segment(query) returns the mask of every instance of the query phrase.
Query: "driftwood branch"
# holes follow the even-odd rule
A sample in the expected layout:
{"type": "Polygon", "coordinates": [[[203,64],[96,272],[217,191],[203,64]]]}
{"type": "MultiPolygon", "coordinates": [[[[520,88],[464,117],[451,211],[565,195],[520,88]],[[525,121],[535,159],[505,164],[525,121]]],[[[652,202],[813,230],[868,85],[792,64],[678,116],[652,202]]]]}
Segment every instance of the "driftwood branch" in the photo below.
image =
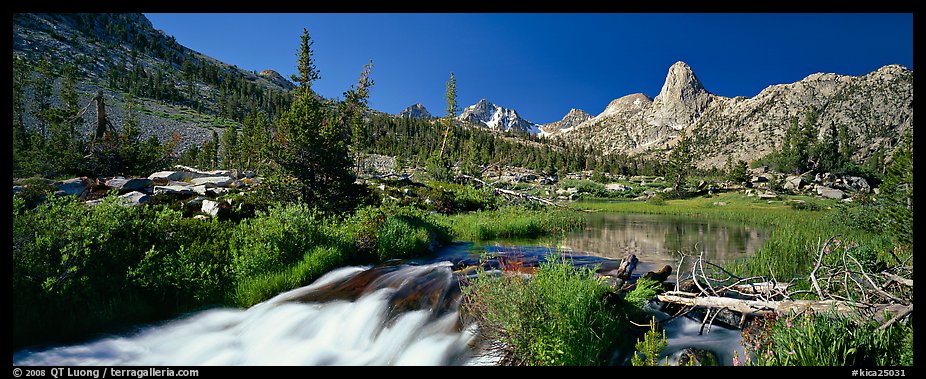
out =
{"type": "Polygon", "coordinates": [[[523,198],[528,200],[542,203],[548,205],[565,208],[565,206],[549,200],[539,197],[515,191],[498,188],[494,187],[479,179],[465,174],[462,174],[458,176],[478,183],[484,187],[490,188],[497,194],[501,194],[523,198]]]}

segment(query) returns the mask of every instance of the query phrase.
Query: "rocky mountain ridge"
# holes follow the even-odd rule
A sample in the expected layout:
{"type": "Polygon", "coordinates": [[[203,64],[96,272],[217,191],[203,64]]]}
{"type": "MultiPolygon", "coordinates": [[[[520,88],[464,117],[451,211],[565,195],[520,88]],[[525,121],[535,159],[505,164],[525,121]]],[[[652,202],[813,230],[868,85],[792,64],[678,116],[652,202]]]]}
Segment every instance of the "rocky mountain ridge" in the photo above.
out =
{"type": "Polygon", "coordinates": [[[572,128],[552,133],[551,138],[560,138],[568,142],[598,149],[605,154],[617,153],[630,155],[657,156],[672,148],[682,130],[693,136],[700,155],[696,165],[703,167],[721,167],[727,158],[751,161],[766,155],[780,145],[792,117],[799,117],[811,107],[817,109],[819,136],[831,123],[846,125],[854,136],[854,142],[861,147],[854,158],[861,161],[879,150],[892,150],[903,130],[913,130],[913,72],[901,65],[888,65],[863,76],[849,76],[830,73],[813,74],[795,83],[770,86],[752,98],[740,97],[729,98],[709,93],[686,63],[678,62],[670,67],[664,86],[658,96],[651,101],[643,94],[628,95],[612,101],[602,113],[572,128]]]}
{"type": "Polygon", "coordinates": [[[580,109],[572,108],[561,120],[542,125],[541,128],[541,135],[545,136],[570,130],[577,125],[592,118],[592,115],[580,109]]]}
{"type": "Polygon", "coordinates": [[[401,118],[424,119],[430,119],[434,118],[421,103],[417,103],[410,106],[401,111],[397,116],[401,118]]]}
{"type": "Polygon", "coordinates": [[[481,99],[477,103],[463,109],[463,111],[457,118],[458,121],[471,123],[478,126],[482,126],[492,130],[508,132],[513,131],[517,131],[527,133],[531,135],[536,135],[541,133],[540,125],[535,124],[520,117],[517,111],[494,104],[485,99],[481,99]]]}

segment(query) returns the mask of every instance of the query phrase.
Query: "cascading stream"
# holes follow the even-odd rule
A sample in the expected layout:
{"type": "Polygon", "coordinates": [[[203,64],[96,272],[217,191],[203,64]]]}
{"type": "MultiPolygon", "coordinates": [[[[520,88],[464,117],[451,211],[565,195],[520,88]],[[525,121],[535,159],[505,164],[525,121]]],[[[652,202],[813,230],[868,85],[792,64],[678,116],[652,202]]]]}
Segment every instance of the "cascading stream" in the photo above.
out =
{"type": "Polygon", "coordinates": [[[461,326],[458,314],[459,291],[448,261],[420,266],[347,267],[330,272],[311,285],[286,292],[246,310],[228,309],[207,310],[156,326],[146,327],[133,335],[106,337],[85,344],[57,347],[38,351],[24,350],[13,354],[13,365],[453,365],[464,364],[471,355],[469,346],[475,331],[461,326]]]}

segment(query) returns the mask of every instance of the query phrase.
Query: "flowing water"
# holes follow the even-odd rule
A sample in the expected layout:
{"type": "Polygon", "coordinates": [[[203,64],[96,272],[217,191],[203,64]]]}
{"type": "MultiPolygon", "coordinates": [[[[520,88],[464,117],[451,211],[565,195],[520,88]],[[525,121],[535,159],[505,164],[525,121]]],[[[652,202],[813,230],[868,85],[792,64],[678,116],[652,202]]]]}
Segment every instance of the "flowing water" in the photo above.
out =
{"type": "MultiPolygon", "coordinates": [[[[534,265],[552,256],[564,256],[577,266],[596,267],[600,273],[616,268],[627,253],[636,253],[641,262],[637,273],[664,263],[675,266],[673,251],[707,246],[713,260],[736,259],[761,245],[765,232],[727,224],[722,225],[698,220],[631,215],[592,215],[587,228],[567,236],[561,246],[549,247],[521,243],[457,244],[444,248],[433,258],[403,261],[374,267],[346,267],[332,271],[308,286],[291,290],[246,310],[223,308],[201,311],[159,324],[138,327],[133,332],[99,337],[89,342],[74,345],[30,348],[13,353],[13,365],[484,365],[497,363],[497,357],[482,355],[476,345],[477,326],[463,324],[459,318],[460,278],[472,272],[464,268],[480,265],[492,270],[506,259],[516,259],[526,265],[534,265]]],[[[680,317],[663,324],[670,345],[664,352],[673,362],[682,348],[693,347],[715,351],[723,364],[730,366],[734,349],[742,356],[739,332],[715,326],[701,336],[700,322],[680,317]]],[[[669,318],[654,309],[658,319],[669,318]]]]}

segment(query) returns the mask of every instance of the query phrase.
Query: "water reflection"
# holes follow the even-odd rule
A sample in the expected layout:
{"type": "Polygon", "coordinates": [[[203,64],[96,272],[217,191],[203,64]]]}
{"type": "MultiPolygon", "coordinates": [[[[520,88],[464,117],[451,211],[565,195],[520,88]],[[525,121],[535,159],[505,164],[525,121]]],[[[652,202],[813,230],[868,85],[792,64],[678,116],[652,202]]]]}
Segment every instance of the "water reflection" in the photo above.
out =
{"type": "Polygon", "coordinates": [[[588,215],[586,227],[568,234],[562,243],[564,248],[589,254],[614,259],[622,259],[630,254],[635,254],[640,261],[638,272],[655,271],[668,263],[677,272],[677,264],[682,254],[697,254],[703,251],[705,259],[715,262],[729,262],[752,254],[760,248],[769,235],[770,231],[737,223],[691,217],[637,214],[596,213],[588,215]]]}

